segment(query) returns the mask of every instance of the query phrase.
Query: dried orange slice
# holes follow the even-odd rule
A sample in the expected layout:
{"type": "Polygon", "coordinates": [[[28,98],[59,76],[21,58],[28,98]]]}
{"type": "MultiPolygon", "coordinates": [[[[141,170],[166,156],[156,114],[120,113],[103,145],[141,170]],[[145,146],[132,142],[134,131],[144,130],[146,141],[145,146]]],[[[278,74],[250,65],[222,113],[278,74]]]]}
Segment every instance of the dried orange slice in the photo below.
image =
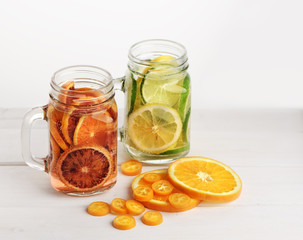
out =
{"type": "Polygon", "coordinates": [[[69,144],[73,144],[73,137],[75,130],[80,118],[80,116],[81,115],[77,114],[78,110],[74,108],[72,108],[68,110],[70,111],[64,113],[62,119],[62,133],[65,139],[69,144]]]}
{"type": "Polygon", "coordinates": [[[163,196],[168,195],[172,192],[174,188],[170,182],[166,180],[160,180],[156,182],[155,181],[152,185],[152,188],[155,194],[163,196]]]}
{"type": "Polygon", "coordinates": [[[49,127],[51,134],[59,146],[64,150],[65,150],[68,148],[68,144],[66,142],[61,130],[62,126],[62,121],[63,113],[57,110],[51,105],[49,105],[48,108],[47,114],[49,125],[49,127]]]}
{"type": "Polygon", "coordinates": [[[113,224],[114,227],[120,230],[128,230],[136,226],[136,222],[134,218],[134,217],[127,215],[119,215],[114,219],[113,224]]]}
{"type": "Polygon", "coordinates": [[[156,173],[146,173],[148,174],[144,174],[143,178],[145,182],[153,184],[151,183],[153,183],[162,179],[161,175],[156,173]]]}
{"type": "Polygon", "coordinates": [[[145,202],[151,200],[153,197],[153,191],[150,187],[146,186],[139,186],[134,189],[133,190],[133,197],[137,200],[141,202],[145,202]]]}
{"type": "Polygon", "coordinates": [[[126,200],[120,198],[116,198],[114,199],[113,199],[110,205],[111,211],[115,214],[127,214],[128,212],[128,211],[126,207],[126,200]]]}
{"type": "Polygon", "coordinates": [[[108,214],[109,214],[110,210],[109,204],[108,204],[105,202],[100,201],[98,202],[94,202],[89,205],[87,210],[90,215],[97,216],[104,216],[108,214]]]}
{"type": "Polygon", "coordinates": [[[50,148],[51,152],[50,150],[51,154],[51,161],[55,161],[59,158],[60,154],[60,148],[58,144],[56,142],[52,136],[51,134],[50,136],[50,144],[51,150],[50,148]]]}
{"type": "Polygon", "coordinates": [[[155,226],[161,224],[163,222],[163,218],[161,213],[156,211],[147,211],[142,217],[142,222],[147,225],[151,226],[155,226]]]}
{"type": "Polygon", "coordinates": [[[133,200],[127,200],[126,203],[126,207],[128,211],[128,212],[130,215],[134,215],[136,216],[142,214],[145,210],[145,209],[144,205],[137,201],[133,200]]]}
{"type": "Polygon", "coordinates": [[[93,144],[102,146],[106,146],[108,141],[111,139],[108,136],[116,129],[117,125],[117,121],[114,121],[110,114],[106,111],[100,112],[81,117],[78,122],[77,126],[74,132],[73,141],[74,145],[85,144],[93,144]]]}
{"type": "Polygon", "coordinates": [[[72,102],[72,97],[68,96],[70,95],[68,91],[65,91],[68,90],[75,90],[75,86],[74,81],[69,81],[65,83],[61,86],[61,87],[66,90],[61,90],[61,94],[59,94],[58,98],[60,102],[67,104],[71,104],[72,102]]]}
{"type": "MultiPolygon", "coordinates": [[[[164,196],[154,195],[152,199],[148,201],[142,203],[145,207],[151,209],[159,211],[168,212],[177,212],[186,211],[191,209],[197,206],[201,201],[200,200],[192,199],[192,197],[190,203],[187,207],[178,209],[178,208],[173,207],[170,203],[168,199],[169,195],[164,196]]],[[[143,173],[137,176],[136,176],[132,182],[132,190],[133,190],[139,186],[146,186],[151,187],[152,183],[147,183],[144,179],[144,174],[155,173],[161,175],[161,179],[166,179],[167,181],[167,169],[157,169],[159,170],[155,170],[143,173]]],[[[172,192],[173,193],[177,192],[181,192],[181,191],[175,188],[174,188],[172,192]]]]}
{"type": "Polygon", "coordinates": [[[110,154],[105,148],[98,146],[93,147],[91,146],[78,146],[70,149],[66,151],[61,155],[56,164],[57,171],[61,181],[67,186],[71,188],[75,191],[83,191],[87,192],[97,190],[95,189],[101,188],[110,176],[112,172],[112,168],[113,162],[110,154]]]}
{"type": "Polygon", "coordinates": [[[179,159],[170,165],[168,169],[168,175],[171,182],[173,184],[191,197],[205,201],[220,202],[232,201],[239,197],[241,191],[242,185],[240,178],[230,167],[218,161],[202,157],[186,157],[179,159]]]}
{"type": "Polygon", "coordinates": [[[171,194],[170,194],[168,199],[171,205],[176,208],[180,209],[185,208],[190,204],[191,198],[187,195],[183,193],[173,193],[171,194]]]}
{"type": "Polygon", "coordinates": [[[142,169],[142,163],[138,161],[134,160],[129,160],[127,161],[122,163],[121,166],[121,170],[124,175],[130,176],[134,176],[140,174],[142,169]]]}

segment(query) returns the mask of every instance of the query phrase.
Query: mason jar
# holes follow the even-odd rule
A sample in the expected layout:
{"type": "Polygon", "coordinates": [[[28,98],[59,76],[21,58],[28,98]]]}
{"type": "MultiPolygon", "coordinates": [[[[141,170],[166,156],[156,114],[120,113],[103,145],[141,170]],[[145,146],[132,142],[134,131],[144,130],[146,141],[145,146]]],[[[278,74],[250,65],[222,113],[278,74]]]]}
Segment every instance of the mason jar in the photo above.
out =
{"type": "Polygon", "coordinates": [[[125,148],[131,157],[140,161],[152,164],[165,164],[186,155],[189,151],[190,147],[190,123],[191,101],[191,88],[190,77],[188,71],[188,59],[185,47],[179,43],[167,40],[147,40],[136,43],[130,48],[128,57],[129,57],[128,67],[123,88],[126,100],[124,118],[124,125],[122,131],[122,135],[125,148]]]}
{"type": "Polygon", "coordinates": [[[34,108],[25,115],[22,128],[22,153],[26,163],[32,167],[49,173],[51,185],[56,190],[70,195],[85,196],[100,193],[116,184],[117,168],[117,106],[114,97],[113,79],[109,73],[105,70],[97,67],[89,66],[72,66],[57,71],[53,76],[50,84],[51,88],[49,96],[50,96],[48,105],[41,107],[34,108]],[[44,158],[38,158],[33,155],[30,150],[30,138],[31,124],[37,120],[44,120],[48,122],[50,148],[49,155],[44,158]]]}

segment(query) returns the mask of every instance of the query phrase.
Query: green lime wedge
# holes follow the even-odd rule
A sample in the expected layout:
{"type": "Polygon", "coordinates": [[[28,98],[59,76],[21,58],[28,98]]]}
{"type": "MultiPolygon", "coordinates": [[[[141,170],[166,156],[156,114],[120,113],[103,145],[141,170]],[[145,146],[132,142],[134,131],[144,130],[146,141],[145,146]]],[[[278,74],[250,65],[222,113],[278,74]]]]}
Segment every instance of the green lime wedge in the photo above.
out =
{"type": "Polygon", "coordinates": [[[184,121],[186,117],[186,115],[190,107],[191,102],[190,85],[190,78],[188,73],[184,79],[183,84],[183,89],[185,89],[185,91],[181,94],[180,99],[178,111],[183,122],[184,121]]]}
{"type": "Polygon", "coordinates": [[[162,153],[163,155],[167,155],[176,154],[187,151],[190,149],[190,145],[188,144],[184,146],[179,148],[175,148],[162,153]]]}
{"type": "Polygon", "coordinates": [[[132,74],[131,73],[131,78],[129,82],[129,85],[127,87],[127,92],[129,95],[128,99],[128,103],[129,109],[128,114],[129,116],[132,112],[134,108],[136,97],[137,87],[137,83],[132,74]]]}
{"type": "Polygon", "coordinates": [[[185,142],[189,142],[190,133],[189,129],[190,131],[189,121],[191,112],[191,108],[189,108],[186,114],[185,118],[183,122],[182,130],[183,140],[185,142]]]}

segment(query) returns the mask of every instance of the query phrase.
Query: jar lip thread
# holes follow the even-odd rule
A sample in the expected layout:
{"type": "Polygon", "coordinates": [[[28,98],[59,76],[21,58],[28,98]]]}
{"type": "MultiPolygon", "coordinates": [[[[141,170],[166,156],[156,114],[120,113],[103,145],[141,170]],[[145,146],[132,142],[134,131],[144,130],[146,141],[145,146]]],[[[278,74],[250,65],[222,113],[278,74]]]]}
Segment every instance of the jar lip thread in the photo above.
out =
{"type": "Polygon", "coordinates": [[[180,57],[179,55],[176,59],[167,61],[167,63],[180,62],[179,66],[180,65],[184,65],[187,61],[187,52],[185,47],[181,44],[177,42],[169,40],[163,39],[147,39],[149,40],[144,40],[136,43],[131,46],[129,52],[128,56],[130,60],[138,64],[145,65],[150,65],[156,62],[153,62],[155,61],[141,59],[134,55],[133,52],[135,49],[143,45],[148,44],[158,44],[158,46],[166,47],[173,47],[181,52],[180,57]]]}
{"type": "MultiPolygon", "coordinates": [[[[74,65],[60,69],[54,73],[51,79],[50,85],[52,90],[51,89],[50,95],[55,99],[59,101],[59,96],[67,97],[72,96],[74,97],[78,95],[94,93],[95,92],[103,92],[102,96],[98,96],[90,98],[89,100],[83,99],[83,103],[85,103],[85,101],[90,102],[94,100],[100,100],[101,98],[105,99],[100,103],[105,102],[113,96],[114,96],[114,90],[113,79],[110,73],[104,69],[95,66],[87,65],[74,65]],[[74,81],[84,85],[88,83],[93,84],[97,88],[86,89],[82,87],[84,90],[71,89],[67,89],[61,86],[68,81],[74,81]]],[[[87,106],[92,104],[85,105],[87,106]]]]}

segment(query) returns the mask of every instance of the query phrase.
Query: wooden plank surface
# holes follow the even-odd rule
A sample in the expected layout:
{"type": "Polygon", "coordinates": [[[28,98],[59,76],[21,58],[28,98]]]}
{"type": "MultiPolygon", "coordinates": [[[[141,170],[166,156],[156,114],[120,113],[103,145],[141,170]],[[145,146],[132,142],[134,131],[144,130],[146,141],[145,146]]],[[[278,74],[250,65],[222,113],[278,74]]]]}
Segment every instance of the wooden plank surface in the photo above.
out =
{"type": "MultiPolygon", "coordinates": [[[[111,225],[114,216],[110,215],[103,217],[92,217],[85,212],[89,203],[98,200],[109,202],[116,197],[131,198],[129,188],[132,178],[118,173],[118,183],[110,190],[100,195],[84,198],[67,196],[53,190],[50,185],[48,175],[23,165],[23,160],[21,156],[20,129],[25,109],[0,109],[0,189],[1,193],[0,204],[0,239],[38,239],[123,239],[215,239],[279,239],[303,239],[303,111],[294,109],[256,110],[232,110],[228,111],[210,110],[193,111],[192,120],[191,148],[190,155],[195,155],[211,157],[229,165],[238,173],[243,182],[243,190],[240,198],[233,202],[224,204],[202,203],[196,208],[184,213],[163,213],[164,221],[162,225],[155,227],[149,227],[142,224],[140,217],[136,217],[137,227],[129,231],[121,231],[114,229],[111,225]]],[[[45,123],[37,123],[32,132],[33,151],[36,155],[43,156],[48,152],[47,128],[45,123]]],[[[119,164],[129,158],[124,151],[121,143],[119,143],[119,164]]],[[[162,167],[150,166],[144,166],[143,172],[162,167]]],[[[120,117],[120,126],[122,121],[120,117]]]]}

